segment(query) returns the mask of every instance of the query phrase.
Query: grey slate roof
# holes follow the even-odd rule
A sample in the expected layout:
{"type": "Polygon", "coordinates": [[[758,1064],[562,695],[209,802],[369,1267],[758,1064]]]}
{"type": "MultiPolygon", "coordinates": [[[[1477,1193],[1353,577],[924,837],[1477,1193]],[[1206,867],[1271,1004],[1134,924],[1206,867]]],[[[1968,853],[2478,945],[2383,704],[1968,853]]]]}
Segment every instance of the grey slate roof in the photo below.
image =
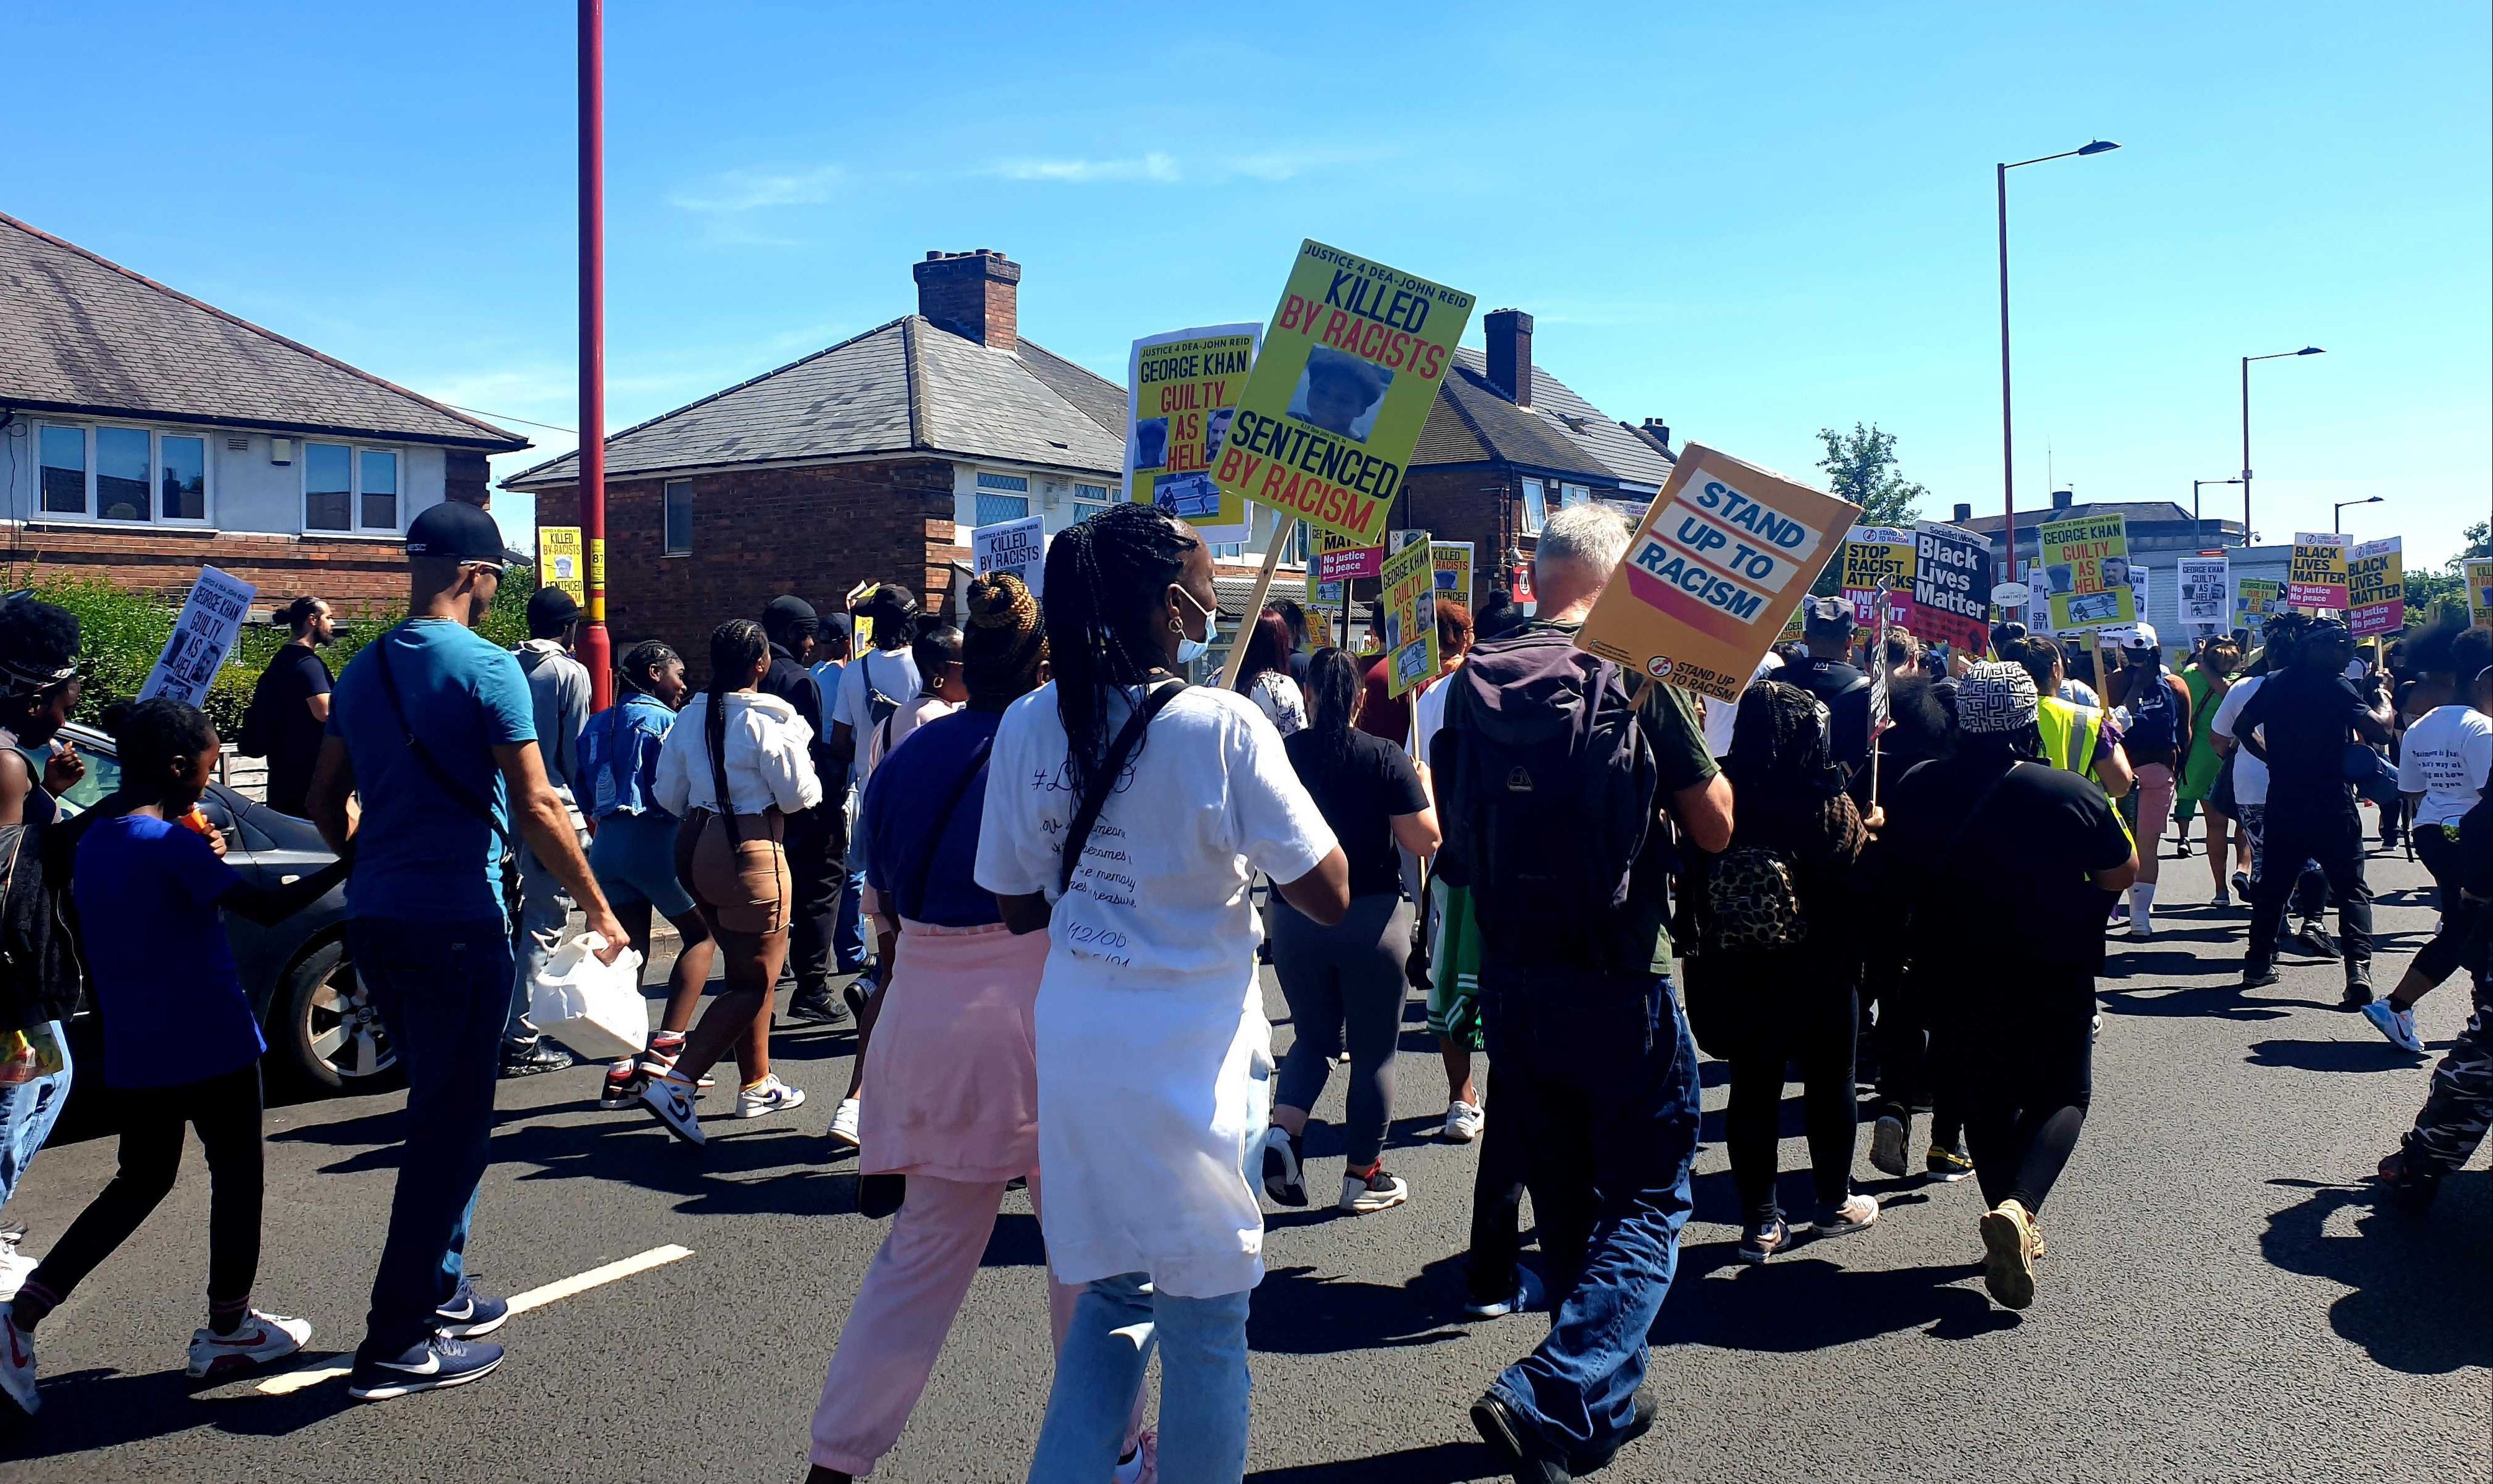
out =
{"type": "MultiPolygon", "coordinates": [[[[607,468],[610,479],[664,471],[876,454],[932,453],[1066,468],[1113,478],[1123,469],[1125,390],[1024,340],[1012,353],[989,349],[913,313],[608,437],[607,468]]],[[[523,490],[577,482],[577,454],[567,454],[504,481],[523,490]]]]}
{"type": "MultiPolygon", "coordinates": [[[[2137,501],[2075,503],[2063,509],[2018,510],[2017,524],[2022,537],[2030,540],[2035,525],[2089,516],[2121,515],[2130,521],[2142,523],[2189,523],[2194,519],[2188,509],[2169,499],[2137,501]]],[[[1977,533],[1997,536],[2003,524],[2003,516],[1994,514],[1952,523],[1977,533]]],[[[2224,524],[2238,531],[2239,520],[2227,522],[2212,513],[2206,518],[2210,530],[2224,524]]]]}
{"type": "Polygon", "coordinates": [[[150,280],[0,213],[0,406],[383,437],[505,452],[528,447],[527,439],[437,403],[150,280]]]}
{"type": "Polygon", "coordinates": [[[1502,462],[1547,472],[1657,489],[1668,476],[1672,461],[1644,437],[1610,418],[1536,364],[1532,371],[1532,406],[1520,408],[1501,395],[1487,379],[1485,351],[1459,346],[1422,433],[1413,461],[1415,468],[1435,465],[1502,462]]]}

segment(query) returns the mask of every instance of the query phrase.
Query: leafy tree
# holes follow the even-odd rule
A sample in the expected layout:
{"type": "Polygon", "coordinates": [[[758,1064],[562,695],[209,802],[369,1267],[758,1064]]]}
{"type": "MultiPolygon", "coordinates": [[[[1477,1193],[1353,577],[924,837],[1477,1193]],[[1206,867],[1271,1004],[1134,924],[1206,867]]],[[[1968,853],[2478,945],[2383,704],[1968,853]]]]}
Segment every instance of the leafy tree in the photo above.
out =
{"type": "Polygon", "coordinates": [[[1896,435],[1875,426],[1857,423],[1848,435],[1829,427],[1817,432],[1825,451],[1818,466],[1827,472],[1832,491],[1841,499],[1862,506],[1864,525],[1907,526],[1918,518],[1917,503],[1930,493],[1922,484],[1905,479],[1897,467],[1896,435]]]}
{"type": "Polygon", "coordinates": [[[2410,569],[2405,576],[2405,596],[2410,625],[2429,622],[2438,610],[2448,606],[2464,611],[2467,600],[2464,579],[2464,562],[2493,555],[2493,522],[2478,520],[2462,531],[2463,549],[2439,572],[2410,569]]]}

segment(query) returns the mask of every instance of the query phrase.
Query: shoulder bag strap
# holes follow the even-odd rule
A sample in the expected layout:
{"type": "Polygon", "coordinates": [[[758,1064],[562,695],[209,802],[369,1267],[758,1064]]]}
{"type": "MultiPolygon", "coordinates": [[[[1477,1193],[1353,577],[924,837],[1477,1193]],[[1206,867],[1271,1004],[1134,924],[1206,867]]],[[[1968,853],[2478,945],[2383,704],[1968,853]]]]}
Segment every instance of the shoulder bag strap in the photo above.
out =
{"type": "Polygon", "coordinates": [[[1060,898],[1069,887],[1069,881],[1116,781],[1137,747],[1152,719],[1186,686],[1183,680],[1151,691],[1134,711],[1092,779],[1069,826],[1061,856],[1059,889],[1060,898]]]}
{"type": "Polygon", "coordinates": [[[430,780],[458,806],[486,824],[507,850],[512,848],[511,833],[484,798],[447,772],[410,727],[386,649],[387,634],[373,646],[377,673],[407,750],[430,780]]]}
{"type": "Polygon", "coordinates": [[[991,735],[980,740],[940,812],[936,815],[933,827],[922,843],[919,857],[904,889],[895,896],[894,903],[902,916],[922,921],[928,883],[938,850],[969,788],[985,768],[994,740],[991,735]]]}

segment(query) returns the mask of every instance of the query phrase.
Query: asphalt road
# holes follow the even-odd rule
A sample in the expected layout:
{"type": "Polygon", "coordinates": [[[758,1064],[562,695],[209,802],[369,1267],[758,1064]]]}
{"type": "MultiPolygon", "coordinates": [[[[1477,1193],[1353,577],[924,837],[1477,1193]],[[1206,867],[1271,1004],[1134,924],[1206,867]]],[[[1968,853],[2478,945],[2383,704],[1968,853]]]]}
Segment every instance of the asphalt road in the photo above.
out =
{"type": "MultiPolygon", "coordinates": [[[[2336,1002],[2336,965],[2289,962],[2283,984],[2245,998],[2233,992],[2245,913],[2210,913],[2203,861],[2166,862],[2172,909],[2151,945],[2117,943],[2105,981],[2093,1116],[2051,1208],[2042,1298],[2021,1317],[1992,1307],[1980,1287],[1974,1189],[1884,1181],[1862,1159],[1856,1174],[1886,1205],[1873,1232],[1743,1270],[1720,1129],[1721,1067],[1708,1066],[1707,1129],[1680,1277],[1653,1336],[1663,1420],[1604,1477],[2143,1480],[2482,1479],[2493,1473],[2493,1184],[2481,1154],[2420,1219],[2380,1206],[2360,1181],[2422,1100],[2429,1063],[2398,1054],[2336,1002]]],[[[195,1392],[180,1366],[204,1301],[206,1177],[195,1146],[181,1185],[150,1223],[43,1328],[44,1413],[0,1445],[0,1478],[54,1480],[797,1480],[824,1366],[883,1225],[856,1215],[853,1161],[826,1161],[823,1131],[853,1050],[846,1030],[782,1033],[780,1068],[815,1100],[790,1116],[715,1123],[706,1152],[677,1147],[643,1114],[596,1113],[592,1068],[507,1084],[469,1262],[490,1290],[526,1291],[675,1243],[691,1255],[545,1304],[506,1327],[511,1361],[485,1383],[436,1396],[356,1407],[334,1379],[273,1393],[254,1380],[195,1392]]],[[[1538,1318],[1464,1324],[1456,1311],[1473,1153],[1429,1142],[1443,1084],[1414,1000],[1389,1164],[1413,1183],[1409,1206],[1376,1216],[1277,1215],[1252,1319],[1255,1429],[1250,1476],[1264,1484],[1439,1484],[1494,1476],[1463,1410],[1497,1369],[1539,1338],[1538,1318]]],[[[263,1304],[313,1320],[315,1354],[352,1348],[395,1172],[399,1099],[375,1096],[271,1110],[263,1304]]],[[[877,1477],[894,1482],[1019,1480],[1049,1378],[1037,1228],[1015,1195],[919,1413],[877,1477]]],[[[93,1138],[45,1152],[11,1209],[39,1254],[110,1174],[112,1141],[93,1138]]],[[[2419,867],[2376,854],[2385,988],[2432,924],[2419,867]]],[[[2462,983],[2424,1002],[2426,1040],[2446,1045],[2467,1014],[2462,983]]],[[[1339,1141],[1318,1125],[1312,1184],[1333,1180],[1339,1141]]],[[[1786,1103],[1787,1163],[1802,1162],[1796,1086],[1786,1103]]],[[[1338,1115],[1338,1076],[1319,1117],[1338,1115]]]]}

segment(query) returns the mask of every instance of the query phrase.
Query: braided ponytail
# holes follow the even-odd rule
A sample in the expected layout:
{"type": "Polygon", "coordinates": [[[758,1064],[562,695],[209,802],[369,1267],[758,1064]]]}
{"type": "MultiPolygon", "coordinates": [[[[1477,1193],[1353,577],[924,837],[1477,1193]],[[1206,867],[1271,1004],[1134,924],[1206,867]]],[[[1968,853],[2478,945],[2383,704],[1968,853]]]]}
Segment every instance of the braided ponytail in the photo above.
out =
{"type": "Polygon", "coordinates": [[[1043,608],[1059,710],[1068,742],[1068,780],[1077,792],[1085,791],[1111,745],[1104,709],[1108,688],[1143,684],[1164,658],[1154,627],[1159,620],[1161,593],[1180,579],[1186,556],[1200,544],[1181,522],[1154,506],[1122,501],[1057,535],[1046,556],[1043,608]]]}
{"type": "Polygon", "coordinates": [[[710,669],[704,737],[708,751],[719,816],[726,824],[732,843],[736,838],[735,813],[725,775],[725,697],[733,680],[737,689],[747,682],[754,667],[768,651],[768,640],[761,625],[750,619],[734,619],[717,626],[710,638],[710,669]]]}

